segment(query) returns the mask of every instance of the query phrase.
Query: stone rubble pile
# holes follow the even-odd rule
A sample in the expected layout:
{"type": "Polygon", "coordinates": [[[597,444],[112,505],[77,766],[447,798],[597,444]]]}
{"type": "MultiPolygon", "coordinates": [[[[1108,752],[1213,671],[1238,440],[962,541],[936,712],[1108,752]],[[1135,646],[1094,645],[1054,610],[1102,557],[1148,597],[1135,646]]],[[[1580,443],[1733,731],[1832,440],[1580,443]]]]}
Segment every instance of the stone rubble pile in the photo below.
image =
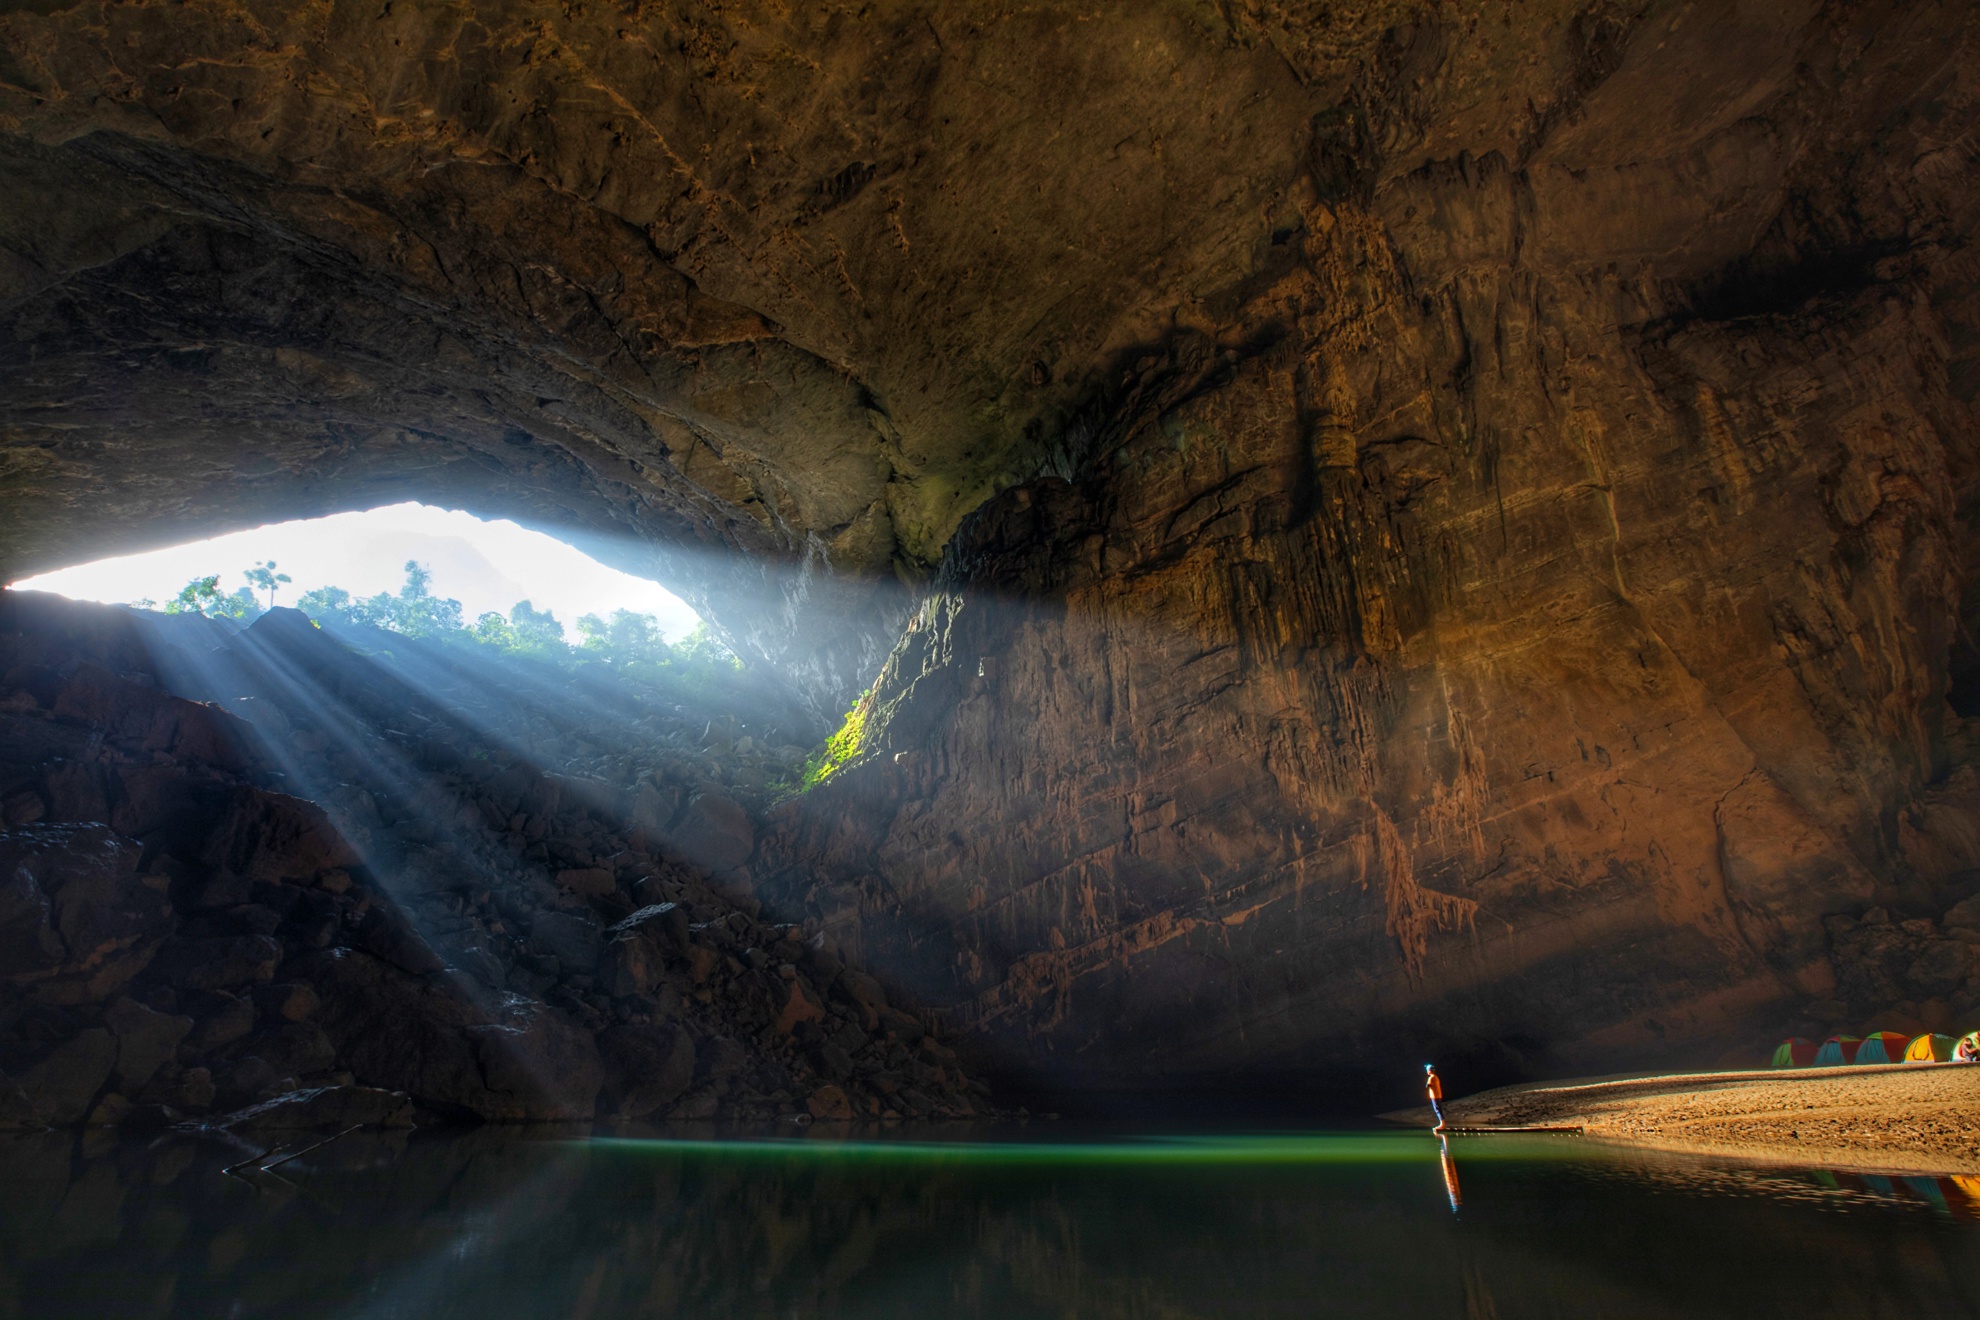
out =
{"type": "Polygon", "coordinates": [[[1825,919],[1837,984],[1833,998],[1815,1003],[1810,1014],[1827,1027],[1860,1026],[1865,1030],[1895,1027],[1914,1034],[1925,1030],[1958,1033],[1980,1028],[1980,894],[1954,904],[1938,915],[1909,917],[1888,907],[1874,907],[1859,915],[1833,915],[1825,919]]]}
{"type": "Polygon", "coordinates": [[[0,1122],[55,1124],[213,1120],[237,1111],[310,1115],[312,1125],[400,1112],[386,1092],[402,1092],[425,1117],[491,1120],[960,1118],[987,1111],[987,1088],[962,1074],[952,1051],[810,926],[771,919],[750,892],[753,810],[802,766],[798,716],[765,716],[731,694],[682,695],[384,634],[323,631],[294,611],[274,610],[247,629],[7,592],[0,601],[0,1122]]]}

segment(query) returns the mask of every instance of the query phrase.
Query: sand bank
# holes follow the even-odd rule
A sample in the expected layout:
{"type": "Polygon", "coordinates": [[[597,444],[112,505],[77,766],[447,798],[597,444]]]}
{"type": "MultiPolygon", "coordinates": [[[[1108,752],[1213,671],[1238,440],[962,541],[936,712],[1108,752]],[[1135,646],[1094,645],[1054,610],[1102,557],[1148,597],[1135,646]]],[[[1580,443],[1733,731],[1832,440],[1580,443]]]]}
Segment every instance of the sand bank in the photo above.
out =
{"type": "MultiPolygon", "coordinates": [[[[1980,1174],[1980,1066],[1947,1064],[1830,1068],[1772,1072],[1708,1073],[1542,1083],[1503,1088],[1448,1102],[1444,1108],[1451,1124],[1485,1126],[1581,1125],[1587,1138],[1668,1150],[1885,1171],[1980,1174]]],[[[1388,1116],[1399,1121],[1431,1123],[1428,1107],[1388,1116]]]]}

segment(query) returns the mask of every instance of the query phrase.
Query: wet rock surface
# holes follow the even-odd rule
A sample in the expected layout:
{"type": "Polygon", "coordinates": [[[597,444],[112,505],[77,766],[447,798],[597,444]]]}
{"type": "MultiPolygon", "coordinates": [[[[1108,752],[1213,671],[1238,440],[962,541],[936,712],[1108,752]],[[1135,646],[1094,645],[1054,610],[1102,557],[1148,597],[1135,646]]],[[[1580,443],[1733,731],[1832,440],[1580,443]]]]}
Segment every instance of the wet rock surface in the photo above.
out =
{"type": "Polygon", "coordinates": [[[7,592],[0,600],[0,698],[12,735],[0,744],[0,786],[20,821],[0,833],[0,1119],[50,1125],[211,1120],[239,1130],[444,1120],[720,1119],[950,1117],[975,1113],[987,1094],[868,978],[844,968],[816,931],[763,919],[743,868],[707,872],[691,858],[734,857],[768,775],[785,769],[775,753],[706,755],[702,739],[734,716],[602,689],[573,695],[538,675],[505,672],[503,664],[381,635],[336,637],[283,610],[246,629],[7,592]],[[708,820],[721,839],[696,846],[708,820]]]}

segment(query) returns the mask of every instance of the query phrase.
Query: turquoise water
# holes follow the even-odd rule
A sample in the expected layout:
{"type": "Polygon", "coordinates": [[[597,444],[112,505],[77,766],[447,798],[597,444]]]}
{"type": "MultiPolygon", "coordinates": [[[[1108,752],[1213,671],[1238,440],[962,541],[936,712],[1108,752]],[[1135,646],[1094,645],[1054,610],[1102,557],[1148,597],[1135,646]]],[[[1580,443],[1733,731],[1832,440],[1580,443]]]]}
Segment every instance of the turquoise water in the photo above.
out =
{"type": "Polygon", "coordinates": [[[1450,1143],[1457,1207],[1437,1143],[1419,1133],[1072,1135],[1047,1125],[967,1140],[630,1140],[481,1131],[450,1137],[353,1135],[266,1175],[225,1171],[251,1150],[177,1136],[150,1142],[51,1134],[0,1140],[0,1317],[762,1317],[1413,1317],[1980,1316],[1980,1196],[1950,1179],[1884,1179],[1617,1153],[1573,1138],[1461,1138],[1450,1143]]]}

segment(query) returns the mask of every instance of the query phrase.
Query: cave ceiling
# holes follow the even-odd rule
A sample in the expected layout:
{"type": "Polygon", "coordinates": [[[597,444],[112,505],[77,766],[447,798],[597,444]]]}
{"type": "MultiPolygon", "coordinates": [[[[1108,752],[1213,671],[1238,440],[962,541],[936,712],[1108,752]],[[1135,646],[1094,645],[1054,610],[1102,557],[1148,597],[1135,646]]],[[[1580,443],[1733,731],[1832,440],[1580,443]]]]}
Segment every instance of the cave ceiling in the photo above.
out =
{"type": "MultiPolygon", "coordinates": [[[[1372,207],[1428,285],[1480,260],[1625,273],[1645,286],[1694,283],[1755,249],[1789,204],[1797,166],[1833,147],[1797,65],[1836,36],[1814,6],[1558,3],[1164,4],[29,4],[0,18],[0,308],[0,465],[7,497],[0,561],[11,576],[262,522],[417,498],[543,526],[684,591],[740,641],[833,701],[870,673],[959,522],[991,494],[1063,463],[1068,433],[1094,427],[1140,353],[1186,332],[1240,355],[1282,330],[1260,297],[1317,216],[1342,203],[1372,207]],[[1425,177],[1447,170],[1518,172],[1510,207],[1561,213],[1513,254],[1463,251],[1472,219],[1441,216],[1425,177]]],[[[1910,45],[1891,57],[1915,65],[1952,52],[1910,45]]]]}

